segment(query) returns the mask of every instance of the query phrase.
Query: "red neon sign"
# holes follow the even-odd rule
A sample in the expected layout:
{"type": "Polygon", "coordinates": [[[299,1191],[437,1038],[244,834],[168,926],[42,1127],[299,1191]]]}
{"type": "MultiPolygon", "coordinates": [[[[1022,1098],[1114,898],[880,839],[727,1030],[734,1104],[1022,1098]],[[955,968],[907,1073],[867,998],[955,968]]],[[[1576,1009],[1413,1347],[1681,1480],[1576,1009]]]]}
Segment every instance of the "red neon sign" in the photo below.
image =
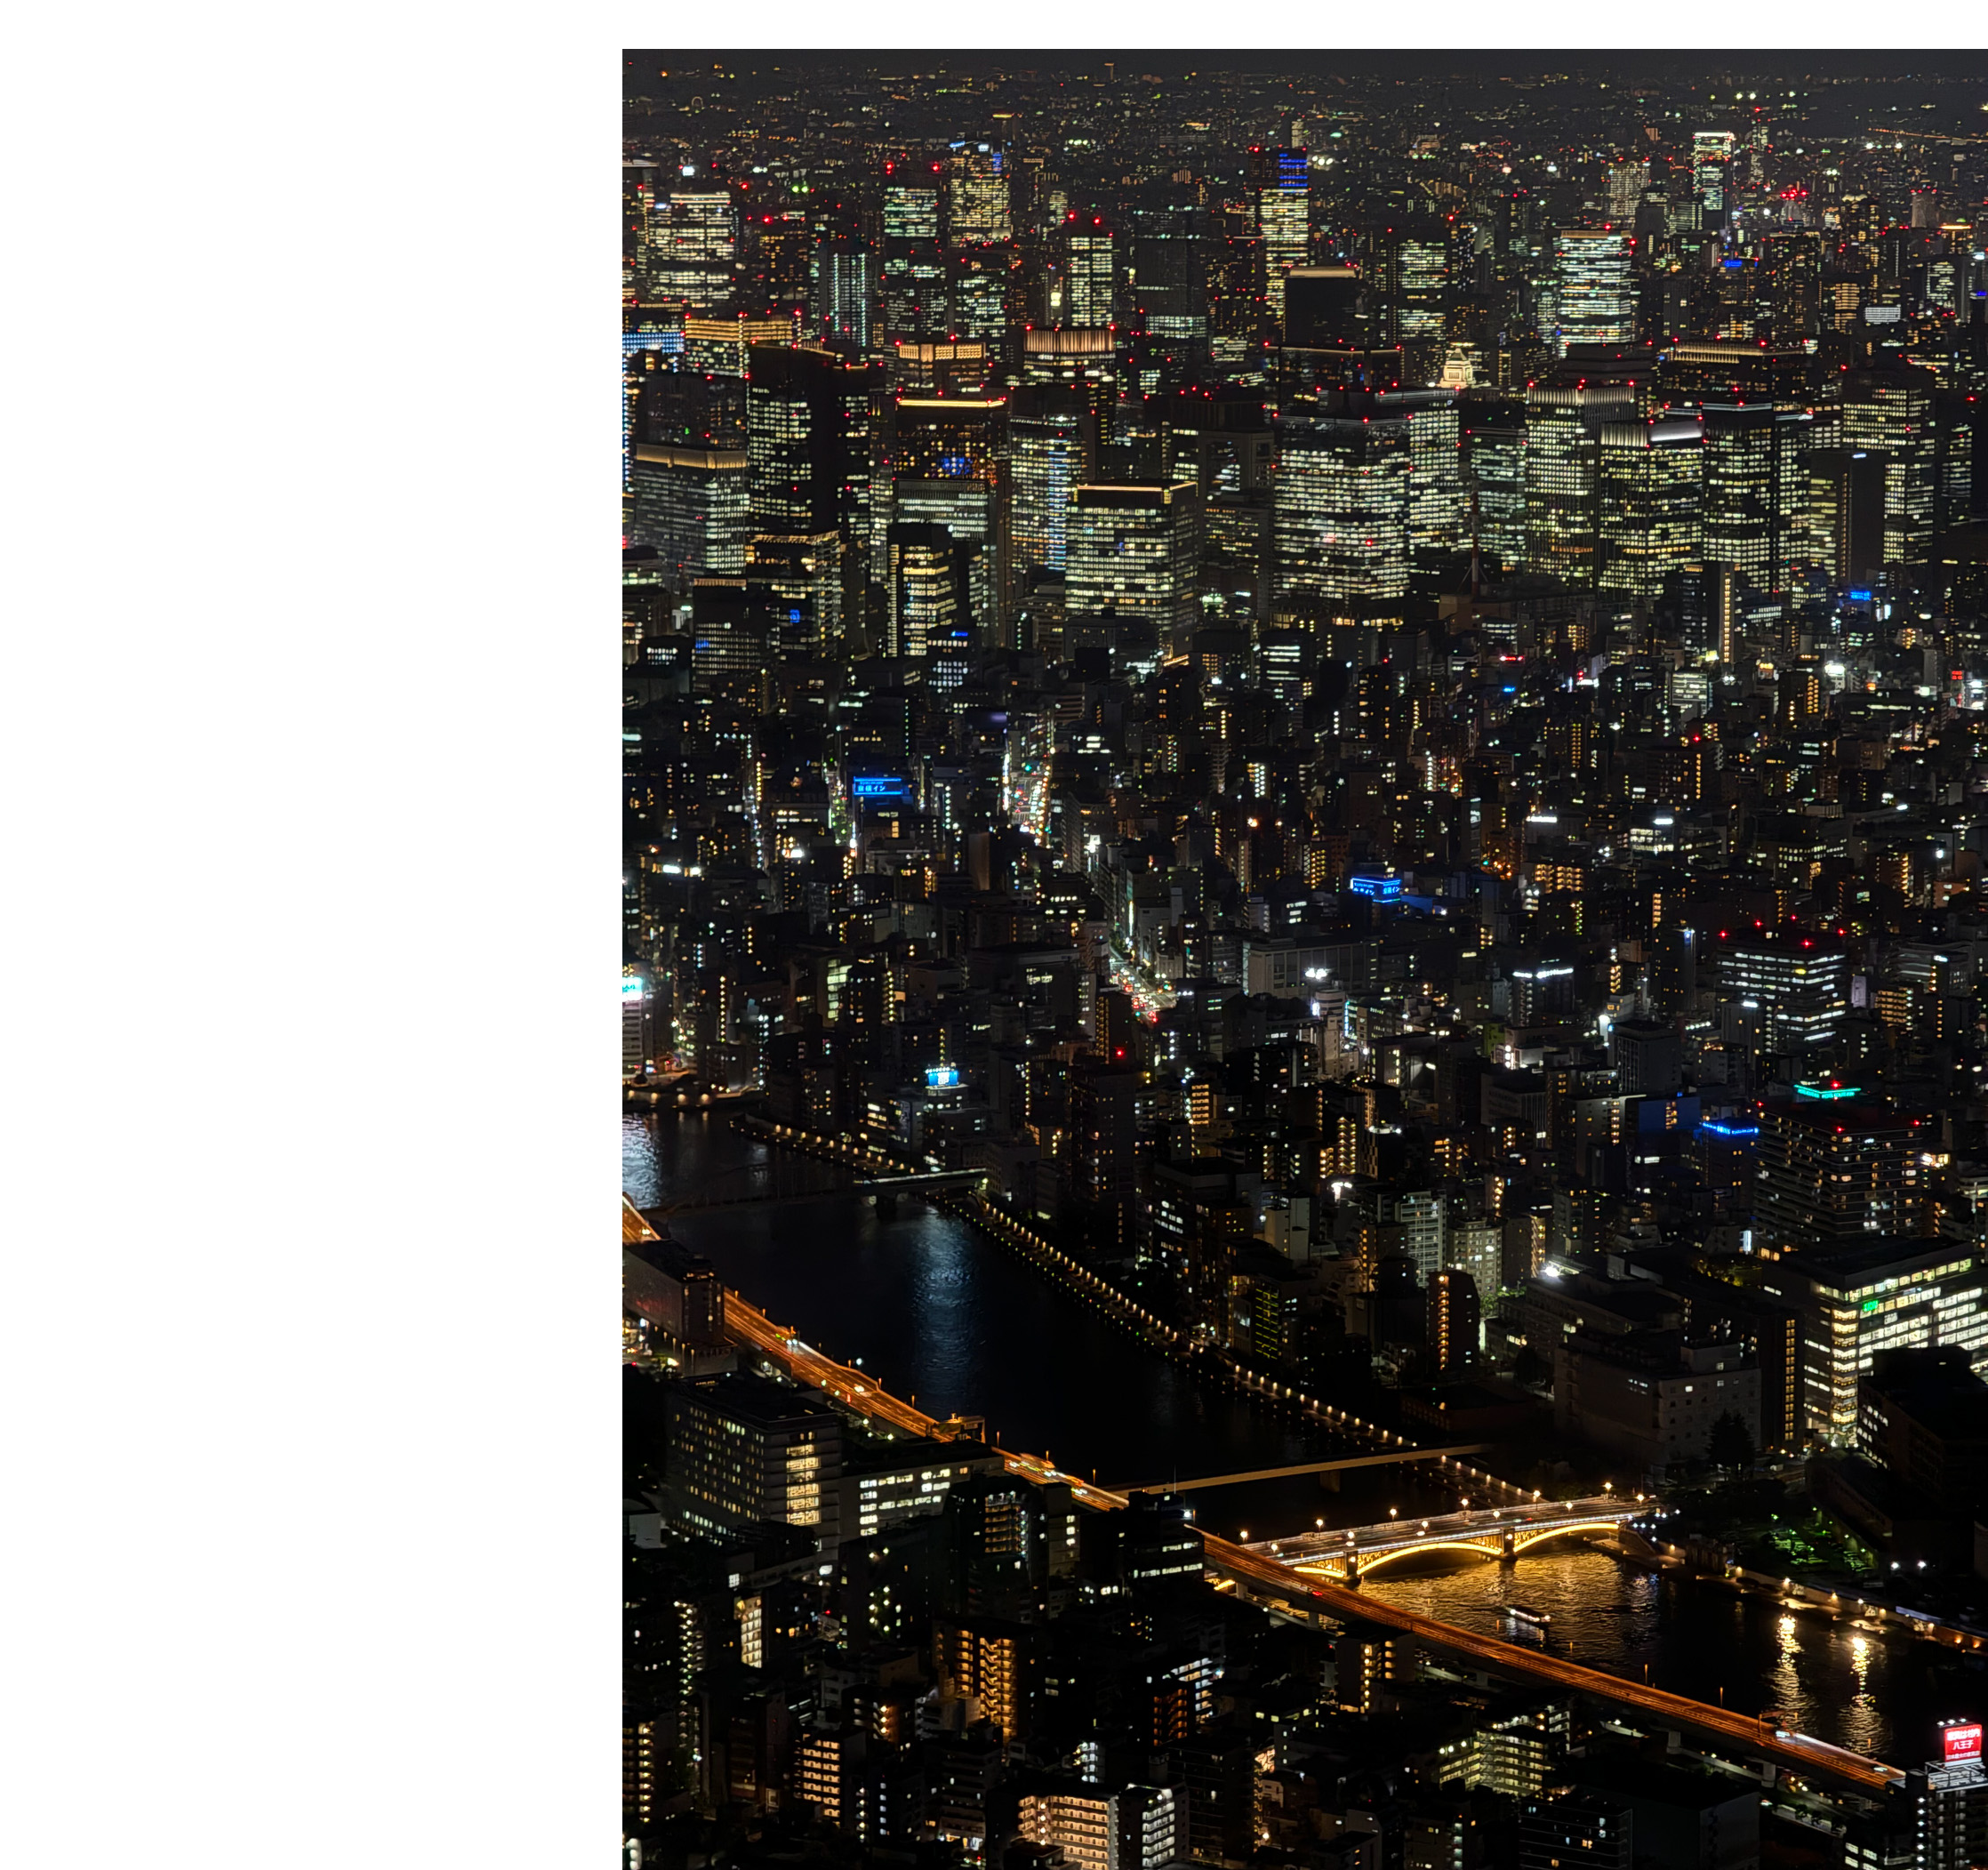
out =
{"type": "Polygon", "coordinates": [[[1947,1764],[1981,1760],[1983,1749],[1983,1728],[1980,1722],[1950,1725],[1942,1729],[1943,1758],[1947,1764]]]}

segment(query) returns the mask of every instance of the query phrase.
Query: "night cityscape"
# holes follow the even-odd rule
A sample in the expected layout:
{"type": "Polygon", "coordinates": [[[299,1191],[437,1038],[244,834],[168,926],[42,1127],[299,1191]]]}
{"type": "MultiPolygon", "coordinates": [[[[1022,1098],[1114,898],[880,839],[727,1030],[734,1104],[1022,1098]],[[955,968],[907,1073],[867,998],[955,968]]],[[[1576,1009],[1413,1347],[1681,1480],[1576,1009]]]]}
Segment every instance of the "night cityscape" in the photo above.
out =
{"type": "Polygon", "coordinates": [[[1988,1853],[1988,57],[1979,53],[637,52],[624,53],[621,194],[623,1870],[794,1864],[958,1866],[1966,1870],[1988,1853]]]}

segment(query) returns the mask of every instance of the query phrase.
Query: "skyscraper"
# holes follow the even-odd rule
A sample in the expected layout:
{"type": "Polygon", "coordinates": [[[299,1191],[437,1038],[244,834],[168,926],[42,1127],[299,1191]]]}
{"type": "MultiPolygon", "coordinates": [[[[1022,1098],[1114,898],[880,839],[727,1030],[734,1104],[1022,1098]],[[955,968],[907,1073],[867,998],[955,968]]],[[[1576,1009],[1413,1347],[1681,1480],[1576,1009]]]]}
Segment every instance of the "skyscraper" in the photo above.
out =
{"type": "Polygon", "coordinates": [[[840,529],[854,542],[867,536],[870,463],[870,397],[876,381],[876,369],[821,347],[752,347],[746,389],[754,530],[778,534],[817,534],[840,529]]]}
{"type": "Polygon", "coordinates": [[[727,310],[736,282],[738,253],[737,213],[732,194],[722,187],[691,187],[687,184],[671,192],[661,213],[653,220],[647,249],[649,292],[653,299],[683,301],[693,313],[727,310]]]}
{"type": "Polygon", "coordinates": [[[1734,132],[1727,131],[1697,131],[1693,134],[1693,184],[1702,213],[1702,226],[1716,231],[1723,223],[1727,206],[1728,175],[1735,143],[1734,132]]]}
{"type": "Polygon", "coordinates": [[[861,357],[869,354],[873,341],[878,285],[876,253],[868,245],[850,239],[830,238],[819,241],[815,251],[814,309],[816,332],[824,343],[861,357]]]}
{"type": "Polygon", "coordinates": [[[1598,542],[1599,431],[1604,421],[1630,420],[1634,414],[1634,391],[1623,384],[1535,384],[1527,390],[1525,454],[1528,569],[1558,576],[1572,589],[1591,589],[1596,582],[1598,542]]]}
{"type": "Polygon", "coordinates": [[[1625,345],[1634,341],[1631,263],[1634,243],[1631,237],[1614,229],[1562,230],[1556,239],[1557,349],[1563,357],[1574,345],[1625,345]]]}
{"type": "Polygon", "coordinates": [[[1931,380],[1920,371],[1903,370],[1855,373],[1847,387],[1843,405],[1842,439],[1845,445],[1882,457],[1885,471],[1883,560],[1888,566],[1923,563],[1929,543],[1935,506],[1936,448],[1931,380]]]}
{"type": "Polygon", "coordinates": [[[1732,403],[1709,401],[1701,406],[1703,431],[1703,558],[1708,565],[1731,568],[1761,592],[1777,589],[1776,563],[1780,532],[1778,503],[1776,412],[1770,402],[1732,403]]]}
{"type": "Polygon", "coordinates": [[[1304,264],[1309,255],[1310,225],[1310,168],[1307,150],[1255,147],[1249,150],[1248,185],[1257,232],[1263,242],[1264,295],[1271,316],[1281,323],[1284,312],[1284,276],[1292,267],[1304,264]]]}
{"type": "Polygon", "coordinates": [[[679,589],[699,577],[741,575],[751,526],[750,454],[745,451],[636,445],[632,470],[634,540],[657,549],[679,589]]]}
{"type": "Polygon", "coordinates": [[[1186,648],[1197,617],[1196,582],[1199,526],[1198,494],[1191,481],[1170,485],[1082,485],[1072,489],[1066,523],[1065,568],[1066,613],[1071,620],[1141,621],[1152,624],[1162,649],[1186,648]]]}
{"type": "Polygon", "coordinates": [[[952,147],[948,170],[950,205],[950,242],[956,246],[1008,241],[1013,235],[1007,152],[1001,144],[982,141],[960,143],[952,147]]]}
{"type": "Polygon", "coordinates": [[[1721,987],[1727,999],[1755,1005],[1764,1013],[1768,1044],[1772,1051],[1796,1054],[1827,1042],[1848,1008],[1848,961],[1841,943],[1834,937],[1774,929],[1727,936],[1719,967],[1721,987]]]}
{"type": "Polygon", "coordinates": [[[1165,197],[1135,205],[1132,213],[1132,245],[1127,291],[1135,324],[1149,336],[1175,344],[1199,345],[1207,336],[1205,214],[1190,197],[1165,197]]]}
{"type": "Polygon", "coordinates": [[[1700,548],[1700,513],[1703,480],[1703,430],[1695,420],[1667,418],[1654,421],[1604,422],[1599,429],[1598,505],[1599,588],[1652,602],[1663,592],[1667,576],[1696,559],[1700,548]]]}
{"type": "Polygon", "coordinates": [[[1113,324],[1115,312],[1117,251],[1114,232],[1099,216],[1081,217],[1072,213],[1064,225],[1062,245],[1062,324],[1083,327],[1105,327],[1113,324]]]}
{"type": "Polygon", "coordinates": [[[1274,495],[1274,603],[1279,611],[1319,603],[1341,610],[1399,600],[1408,590],[1411,460],[1407,421],[1326,418],[1280,422],[1274,495]]]}
{"type": "Polygon", "coordinates": [[[1088,402],[1077,389],[1024,385],[1014,394],[1009,421],[1008,570],[1011,584],[1019,590],[1035,571],[1064,572],[1071,490],[1092,478],[1094,461],[1094,421],[1088,402]]]}

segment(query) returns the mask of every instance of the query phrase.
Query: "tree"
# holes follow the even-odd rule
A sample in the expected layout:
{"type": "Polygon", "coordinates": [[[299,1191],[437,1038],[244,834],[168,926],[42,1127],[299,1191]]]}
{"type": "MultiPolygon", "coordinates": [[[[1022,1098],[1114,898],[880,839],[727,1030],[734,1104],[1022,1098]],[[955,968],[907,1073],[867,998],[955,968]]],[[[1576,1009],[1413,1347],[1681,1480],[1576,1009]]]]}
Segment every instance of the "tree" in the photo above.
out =
{"type": "Polygon", "coordinates": [[[1708,1445],[1708,1458],[1717,1467],[1732,1470],[1743,1470],[1752,1466],[1755,1453],[1752,1438],[1744,1422],[1737,1414],[1728,1411],[1719,1417],[1711,1426],[1708,1445]]]}

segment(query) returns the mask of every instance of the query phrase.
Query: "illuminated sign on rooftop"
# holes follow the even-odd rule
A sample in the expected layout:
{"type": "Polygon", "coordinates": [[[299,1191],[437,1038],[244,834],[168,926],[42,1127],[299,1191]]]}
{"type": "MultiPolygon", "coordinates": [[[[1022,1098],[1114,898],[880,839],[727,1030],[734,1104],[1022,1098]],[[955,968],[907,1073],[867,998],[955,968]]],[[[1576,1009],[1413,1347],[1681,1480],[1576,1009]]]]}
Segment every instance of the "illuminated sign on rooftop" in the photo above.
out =
{"type": "Polygon", "coordinates": [[[1837,1080],[1832,1079],[1826,1084],[1817,1083],[1797,1083],[1794,1087],[1794,1095],[1799,1099],[1826,1101],[1835,1101],[1853,1098],[1858,1095],[1857,1087],[1842,1084],[1837,1080]]]}
{"type": "Polygon", "coordinates": [[[1348,887],[1352,894],[1376,900],[1391,901],[1402,895],[1402,880],[1397,874],[1356,874],[1350,877],[1348,887]]]}

